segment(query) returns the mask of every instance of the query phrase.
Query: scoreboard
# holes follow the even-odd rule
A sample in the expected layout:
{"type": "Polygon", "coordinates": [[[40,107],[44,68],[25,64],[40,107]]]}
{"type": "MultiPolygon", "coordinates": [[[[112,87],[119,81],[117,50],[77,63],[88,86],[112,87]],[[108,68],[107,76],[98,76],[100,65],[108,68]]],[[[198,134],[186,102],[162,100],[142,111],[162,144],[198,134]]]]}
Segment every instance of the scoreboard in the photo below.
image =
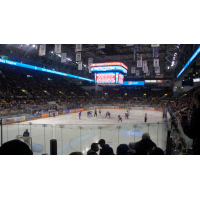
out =
{"type": "Polygon", "coordinates": [[[95,78],[95,84],[108,84],[113,85],[118,84],[123,85],[124,78],[124,74],[127,74],[127,71],[128,67],[122,63],[120,62],[113,62],[109,63],[95,63],[91,64],[91,72],[94,72],[95,78]]]}

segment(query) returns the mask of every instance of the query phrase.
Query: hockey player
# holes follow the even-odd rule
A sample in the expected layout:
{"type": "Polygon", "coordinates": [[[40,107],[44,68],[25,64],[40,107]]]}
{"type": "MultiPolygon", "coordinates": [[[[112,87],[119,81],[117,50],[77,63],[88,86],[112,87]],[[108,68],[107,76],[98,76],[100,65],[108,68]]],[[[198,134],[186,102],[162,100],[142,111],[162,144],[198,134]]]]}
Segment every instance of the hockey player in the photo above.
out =
{"type": "Polygon", "coordinates": [[[82,112],[80,112],[79,114],[79,118],[81,121],[81,116],[82,112]]]}
{"type": "Polygon", "coordinates": [[[109,119],[111,114],[110,115],[109,111],[107,111],[106,116],[106,117],[109,116],[109,119]]]}
{"type": "Polygon", "coordinates": [[[119,114],[118,118],[118,122],[121,121],[122,123],[122,118],[119,114]]]}
{"type": "Polygon", "coordinates": [[[94,116],[94,117],[97,116],[97,111],[95,107],[94,116]]]}
{"type": "Polygon", "coordinates": [[[125,113],[125,119],[128,119],[129,115],[128,113],[125,113]]]}
{"type": "Polygon", "coordinates": [[[55,112],[53,110],[53,117],[55,117],[55,112]]]}
{"type": "Polygon", "coordinates": [[[101,115],[101,109],[99,109],[99,115],[101,115]]]}
{"type": "Polygon", "coordinates": [[[87,114],[87,116],[92,116],[92,115],[91,111],[88,111],[87,114]]]}

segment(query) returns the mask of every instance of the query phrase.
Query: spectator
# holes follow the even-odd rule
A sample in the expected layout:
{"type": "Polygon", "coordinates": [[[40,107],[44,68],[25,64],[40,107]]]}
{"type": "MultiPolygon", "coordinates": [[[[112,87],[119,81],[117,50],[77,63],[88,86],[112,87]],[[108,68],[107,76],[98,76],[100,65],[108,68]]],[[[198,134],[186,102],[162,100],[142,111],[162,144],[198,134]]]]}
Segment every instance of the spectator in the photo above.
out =
{"type": "Polygon", "coordinates": [[[33,152],[29,149],[28,145],[23,142],[19,140],[12,140],[10,141],[9,141],[3,144],[0,148],[0,155],[33,155],[33,152]]]}
{"type": "Polygon", "coordinates": [[[186,135],[191,139],[193,139],[193,154],[196,155],[200,155],[200,127],[199,123],[200,115],[200,90],[197,90],[194,94],[193,96],[195,104],[197,108],[195,109],[194,110],[192,114],[191,119],[190,126],[188,123],[188,119],[183,116],[181,116],[181,125],[185,134],[186,135]]]}
{"type": "Polygon", "coordinates": [[[83,155],[82,152],[71,152],[73,153],[69,154],[70,155],[83,155]]]}
{"type": "Polygon", "coordinates": [[[142,140],[136,143],[134,148],[136,151],[138,155],[147,155],[147,150],[153,147],[156,147],[156,145],[150,138],[150,137],[149,133],[143,133],[142,138],[142,140]]]}
{"type": "Polygon", "coordinates": [[[127,151],[127,155],[136,155],[136,151],[133,149],[131,149],[127,151]]]}
{"type": "Polygon", "coordinates": [[[99,154],[95,153],[99,151],[98,143],[92,143],[91,148],[87,153],[87,155],[97,155],[99,154]]]}
{"type": "Polygon", "coordinates": [[[126,144],[120,144],[117,148],[117,155],[127,155],[127,154],[130,149],[128,145],[126,144]]]}
{"type": "Polygon", "coordinates": [[[98,143],[101,147],[103,149],[100,149],[100,151],[99,155],[109,155],[113,154],[113,149],[107,144],[106,143],[104,139],[100,139],[98,143]]]}
{"type": "Polygon", "coordinates": [[[129,148],[132,149],[134,149],[134,143],[132,142],[129,143],[129,148]]]}
{"type": "Polygon", "coordinates": [[[147,155],[164,155],[164,151],[160,148],[156,147],[152,147],[154,148],[149,149],[147,153],[147,155]]]}

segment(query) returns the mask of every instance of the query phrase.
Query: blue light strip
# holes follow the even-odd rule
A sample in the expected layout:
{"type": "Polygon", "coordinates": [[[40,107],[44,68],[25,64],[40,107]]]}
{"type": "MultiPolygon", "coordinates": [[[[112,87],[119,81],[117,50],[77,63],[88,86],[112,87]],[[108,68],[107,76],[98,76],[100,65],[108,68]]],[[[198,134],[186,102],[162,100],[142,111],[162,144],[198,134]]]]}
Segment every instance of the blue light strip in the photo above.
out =
{"type": "Polygon", "coordinates": [[[30,69],[34,70],[38,70],[39,71],[51,73],[55,74],[69,77],[83,80],[87,81],[94,82],[94,80],[82,77],[69,74],[65,73],[52,70],[46,69],[43,68],[30,65],[16,62],[8,60],[2,59],[0,59],[0,63],[2,63],[16,66],[30,69]]]}
{"type": "Polygon", "coordinates": [[[186,64],[182,69],[180,72],[177,76],[177,79],[182,73],[191,63],[200,52],[200,47],[199,47],[189,60],[186,64]]]}

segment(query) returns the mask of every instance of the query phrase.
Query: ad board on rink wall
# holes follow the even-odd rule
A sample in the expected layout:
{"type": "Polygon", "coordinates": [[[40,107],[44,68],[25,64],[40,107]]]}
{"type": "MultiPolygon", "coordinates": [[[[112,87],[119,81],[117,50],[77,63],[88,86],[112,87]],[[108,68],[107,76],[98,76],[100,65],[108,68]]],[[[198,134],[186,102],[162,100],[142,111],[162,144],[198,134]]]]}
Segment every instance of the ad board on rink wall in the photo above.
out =
{"type": "Polygon", "coordinates": [[[76,113],[77,112],[83,111],[83,108],[78,108],[80,109],[76,109],[76,113]]]}
{"type": "Polygon", "coordinates": [[[49,117],[49,113],[44,113],[43,112],[42,117],[49,117]]]}
{"type": "Polygon", "coordinates": [[[25,120],[36,118],[41,118],[42,116],[42,114],[36,114],[32,115],[27,115],[25,116],[25,120]]]}
{"type": "Polygon", "coordinates": [[[66,110],[62,112],[69,113],[70,113],[70,110],[66,110]]]}
{"type": "Polygon", "coordinates": [[[70,111],[72,112],[70,113],[75,113],[76,110],[74,109],[70,111]]]}

